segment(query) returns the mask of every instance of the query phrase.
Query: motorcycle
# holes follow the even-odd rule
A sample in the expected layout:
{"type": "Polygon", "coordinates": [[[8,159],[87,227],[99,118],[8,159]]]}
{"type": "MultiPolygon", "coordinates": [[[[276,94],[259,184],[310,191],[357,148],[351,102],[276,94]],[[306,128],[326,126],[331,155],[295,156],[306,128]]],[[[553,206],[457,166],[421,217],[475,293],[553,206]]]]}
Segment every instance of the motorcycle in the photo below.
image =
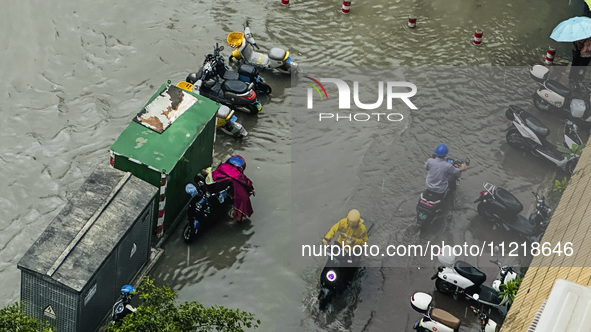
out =
{"type": "Polygon", "coordinates": [[[188,184],[185,189],[188,194],[193,195],[188,207],[188,219],[182,234],[183,238],[186,243],[192,243],[198,236],[200,230],[210,226],[223,216],[231,208],[230,185],[228,185],[223,189],[217,192],[210,192],[203,181],[199,181],[196,186],[192,186],[192,184],[188,184]]]}
{"type": "MultiPolygon", "coordinates": [[[[577,163],[579,156],[570,152],[566,153],[561,151],[554,145],[548,142],[546,138],[549,134],[549,129],[537,119],[525,110],[515,105],[510,105],[504,114],[512,123],[506,130],[506,140],[509,145],[528,151],[537,156],[542,157],[555,164],[569,174],[573,173],[577,163]]],[[[575,144],[578,146],[582,146],[582,141],[577,132],[577,127],[571,120],[565,121],[564,144],[568,149],[573,149],[575,144]]]]}
{"type": "Polygon", "coordinates": [[[519,213],[523,210],[523,206],[516,197],[506,190],[498,187],[489,183],[483,184],[485,190],[481,192],[479,197],[473,203],[479,203],[477,207],[478,214],[486,220],[496,223],[506,230],[518,233],[529,238],[533,241],[537,240],[542,234],[552,211],[545,203],[545,198],[536,193],[532,192],[536,199],[536,211],[531,213],[528,219],[519,213]]]}
{"type": "Polygon", "coordinates": [[[254,50],[259,48],[250,31],[249,24],[247,20],[244,29],[244,33],[240,32],[231,32],[227,37],[227,43],[234,49],[229,59],[231,62],[235,60],[253,65],[258,68],[275,70],[285,74],[297,73],[298,68],[298,64],[292,60],[289,51],[283,49],[278,47],[274,47],[269,50],[268,54],[261,53],[254,50]]]}
{"type": "Polygon", "coordinates": [[[135,312],[137,309],[131,305],[131,300],[135,292],[135,288],[130,285],[124,285],[121,289],[121,293],[118,299],[115,303],[112,308],[111,324],[117,325],[129,314],[135,312]]]}
{"type": "MultiPolygon", "coordinates": [[[[420,226],[433,221],[442,210],[442,202],[452,190],[453,192],[460,181],[459,175],[448,178],[449,185],[447,191],[443,194],[432,192],[431,190],[427,189],[421,193],[416,209],[417,213],[416,220],[417,225],[420,226]]],[[[454,167],[459,168],[464,163],[469,166],[470,160],[468,159],[464,161],[460,160],[455,160],[450,158],[446,158],[447,162],[451,163],[454,167]]]]}
{"type": "Polygon", "coordinates": [[[254,195],[254,190],[251,182],[244,173],[246,166],[245,160],[241,156],[235,155],[229,158],[212,172],[210,167],[207,169],[205,174],[198,174],[194,179],[197,185],[187,184],[184,190],[192,197],[188,205],[187,222],[181,235],[186,243],[191,243],[197,238],[200,231],[205,228],[210,226],[227,214],[238,220],[242,220],[243,217],[249,217],[252,212],[249,199],[249,195],[254,195]],[[247,194],[245,190],[251,190],[247,194]]]}
{"type": "MultiPolygon", "coordinates": [[[[345,253],[339,256],[329,257],[320,275],[320,291],[318,296],[319,308],[320,310],[324,310],[334,297],[342,293],[351,283],[354,279],[359,267],[361,257],[345,253]]],[[[364,224],[368,233],[369,234],[374,224],[366,220],[364,224]]]]}
{"type": "MultiPolygon", "coordinates": [[[[450,313],[444,310],[432,306],[432,297],[428,294],[421,292],[417,292],[412,295],[410,300],[412,308],[424,316],[413,325],[413,329],[420,332],[429,332],[433,331],[446,332],[457,332],[461,323],[460,319],[454,316],[450,313]]],[[[471,309],[477,314],[478,314],[481,321],[481,332],[497,332],[497,323],[491,319],[481,310],[472,306],[471,309]]],[[[478,298],[477,293],[474,297],[478,298]]]]}
{"type": "Polygon", "coordinates": [[[218,68],[219,53],[223,48],[216,47],[213,54],[208,54],[205,59],[202,68],[197,72],[190,73],[184,81],[193,84],[192,91],[234,109],[248,113],[255,114],[262,110],[262,105],[257,99],[256,93],[253,89],[254,83],[248,84],[242,81],[233,79],[224,79],[218,75],[216,68],[218,68]]]}
{"type": "Polygon", "coordinates": [[[533,103],[535,107],[541,111],[552,111],[557,112],[576,122],[580,125],[591,126],[591,109],[590,104],[591,88],[583,81],[578,83],[582,89],[584,99],[578,99],[573,97],[573,91],[559,82],[555,80],[548,79],[549,69],[541,65],[534,65],[530,71],[530,76],[536,81],[542,83],[533,95],[533,103]]]}
{"type": "MultiPolygon", "coordinates": [[[[237,138],[241,138],[246,137],[248,133],[241,123],[239,123],[236,115],[234,115],[235,112],[225,105],[221,105],[218,109],[216,113],[216,129],[219,129],[226,134],[237,138]]],[[[188,91],[192,91],[193,84],[185,81],[180,81],[182,82],[177,83],[177,86],[183,89],[188,91]]]]}
{"type": "Polygon", "coordinates": [[[258,69],[253,65],[245,63],[240,65],[237,72],[231,70],[226,64],[224,58],[220,53],[224,47],[219,47],[216,43],[216,47],[213,54],[216,56],[215,66],[214,70],[218,76],[225,80],[239,80],[248,84],[253,83],[253,88],[258,95],[269,95],[272,91],[272,89],[260,75],[258,69]]]}
{"type": "Polygon", "coordinates": [[[483,284],[486,279],[486,275],[475,267],[468,263],[463,261],[456,261],[455,256],[451,255],[439,255],[437,260],[444,265],[437,268],[437,272],[430,278],[435,281],[435,286],[438,291],[445,294],[452,294],[455,296],[462,293],[468,300],[478,300],[478,302],[493,308],[501,308],[507,306],[509,299],[508,295],[501,298],[499,295],[501,285],[505,284],[517,278],[517,273],[509,266],[503,266],[497,261],[489,261],[499,266],[499,273],[496,280],[492,284],[492,288],[483,284]]]}

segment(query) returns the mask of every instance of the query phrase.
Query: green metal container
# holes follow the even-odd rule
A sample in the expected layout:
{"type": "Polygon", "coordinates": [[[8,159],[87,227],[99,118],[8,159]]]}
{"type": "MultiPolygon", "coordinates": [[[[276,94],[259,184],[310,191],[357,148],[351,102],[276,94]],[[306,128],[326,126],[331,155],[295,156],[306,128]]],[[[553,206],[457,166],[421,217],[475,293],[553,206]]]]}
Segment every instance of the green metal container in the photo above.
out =
{"type": "Polygon", "coordinates": [[[157,219],[153,229],[159,237],[172,228],[189,198],[184,189],[185,185],[193,180],[195,174],[212,164],[213,148],[215,137],[215,115],[220,105],[204,97],[171,85],[170,81],[163,84],[110,148],[111,157],[110,162],[113,167],[130,172],[135,176],[159,188],[160,194],[157,219]]]}

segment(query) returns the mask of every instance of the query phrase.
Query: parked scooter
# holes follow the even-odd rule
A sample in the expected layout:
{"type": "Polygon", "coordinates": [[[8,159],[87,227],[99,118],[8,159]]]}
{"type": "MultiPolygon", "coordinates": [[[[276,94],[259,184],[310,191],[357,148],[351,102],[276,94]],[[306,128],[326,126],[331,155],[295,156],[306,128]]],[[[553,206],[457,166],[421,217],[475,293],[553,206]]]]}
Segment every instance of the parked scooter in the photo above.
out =
{"type": "Polygon", "coordinates": [[[258,69],[254,66],[250,64],[244,63],[240,65],[237,72],[232,70],[226,65],[224,57],[219,53],[223,50],[223,46],[218,47],[216,43],[216,49],[213,53],[217,55],[216,62],[216,66],[215,70],[217,74],[225,80],[239,80],[248,84],[253,83],[253,87],[258,96],[271,94],[272,89],[260,75],[258,69]]]}
{"type": "MultiPolygon", "coordinates": [[[[575,168],[579,156],[572,153],[566,153],[559,151],[557,147],[546,140],[550,130],[532,115],[516,105],[510,105],[504,114],[513,123],[506,130],[506,138],[508,145],[528,151],[537,156],[542,157],[553,163],[571,175],[575,168]]],[[[576,143],[578,146],[582,146],[582,141],[577,132],[577,126],[572,122],[567,120],[565,124],[564,142],[565,146],[572,149],[576,143]]]]}
{"type": "Polygon", "coordinates": [[[488,183],[483,184],[485,190],[481,192],[479,197],[473,203],[479,203],[477,207],[478,214],[482,217],[500,226],[506,230],[518,233],[533,240],[537,240],[542,235],[544,231],[552,211],[545,203],[544,197],[532,192],[536,199],[536,211],[531,213],[528,219],[519,213],[523,210],[523,206],[519,200],[507,190],[488,183]]]}
{"type": "Polygon", "coordinates": [[[437,260],[444,265],[437,268],[437,272],[430,278],[435,281],[435,286],[438,291],[442,293],[455,295],[462,294],[468,299],[476,300],[485,305],[495,308],[505,307],[508,304],[509,296],[499,297],[500,286],[517,278],[517,274],[510,266],[503,266],[497,261],[491,261],[499,266],[499,273],[498,277],[492,284],[492,288],[483,284],[486,279],[486,275],[481,271],[467,262],[454,260],[456,257],[452,255],[439,255],[437,260]],[[478,300],[473,296],[478,294],[478,300]]]}
{"type": "MultiPolygon", "coordinates": [[[[318,296],[319,306],[319,310],[324,310],[334,297],[343,292],[351,283],[354,279],[359,267],[362,257],[346,253],[340,256],[329,257],[320,275],[320,291],[318,296]]],[[[372,222],[364,221],[364,224],[368,233],[369,234],[374,225],[372,222]]]]}
{"type": "Polygon", "coordinates": [[[533,102],[535,107],[542,111],[551,111],[559,113],[564,117],[571,119],[580,125],[591,126],[591,113],[590,96],[591,88],[584,82],[579,82],[583,93],[583,99],[574,98],[572,90],[555,80],[548,79],[549,69],[541,65],[534,65],[530,71],[530,76],[536,81],[542,84],[533,95],[533,102]]]}
{"type": "Polygon", "coordinates": [[[213,54],[208,54],[205,59],[202,68],[197,72],[190,73],[185,80],[189,83],[193,84],[193,91],[233,109],[239,110],[247,113],[256,114],[262,109],[262,105],[257,99],[256,93],[253,89],[254,83],[248,84],[239,80],[230,79],[226,80],[219,76],[217,71],[218,65],[219,53],[223,48],[216,47],[213,54]]]}
{"type": "MultiPolygon", "coordinates": [[[[237,138],[241,138],[246,137],[248,133],[241,123],[238,122],[238,118],[234,114],[235,112],[225,105],[221,105],[218,109],[216,113],[216,128],[229,135],[237,138]]],[[[192,91],[193,86],[190,82],[182,81],[178,83],[177,82],[177,86],[183,89],[188,91],[192,91]]]]}
{"type": "MultiPolygon", "coordinates": [[[[460,319],[454,316],[450,313],[444,310],[432,306],[432,297],[428,294],[421,292],[417,292],[411,296],[411,307],[416,311],[424,315],[423,317],[413,325],[413,329],[420,332],[430,332],[434,331],[443,332],[457,332],[461,323],[460,319]]],[[[496,332],[498,324],[491,319],[481,310],[474,307],[470,307],[474,312],[478,314],[481,321],[481,332],[496,332]]]]}
{"type": "Polygon", "coordinates": [[[278,47],[274,47],[266,54],[255,51],[254,48],[259,49],[259,48],[250,31],[249,22],[246,21],[244,29],[244,33],[240,32],[231,32],[227,38],[227,42],[234,50],[230,57],[230,61],[236,60],[256,66],[258,68],[275,70],[285,74],[297,73],[298,67],[297,63],[293,61],[288,51],[278,47]]]}
{"type": "MultiPolygon", "coordinates": [[[[459,175],[449,179],[448,178],[449,185],[448,190],[443,194],[435,193],[427,189],[421,193],[420,198],[417,204],[416,209],[417,213],[416,220],[417,225],[421,226],[434,220],[442,210],[443,204],[443,200],[447,197],[450,192],[455,190],[460,181],[459,175]]],[[[455,160],[447,157],[446,160],[457,168],[464,163],[469,167],[470,160],[468,159],[464,161],[460,160],[455,160]]]]}

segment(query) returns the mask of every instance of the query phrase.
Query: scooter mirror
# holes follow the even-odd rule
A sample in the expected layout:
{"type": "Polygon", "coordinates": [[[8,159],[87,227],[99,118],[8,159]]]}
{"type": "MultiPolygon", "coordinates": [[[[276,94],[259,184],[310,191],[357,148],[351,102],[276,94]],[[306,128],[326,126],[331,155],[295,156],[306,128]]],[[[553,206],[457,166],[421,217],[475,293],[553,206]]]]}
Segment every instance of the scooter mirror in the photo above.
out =
{"type": "Polygon", "coordinates": [[[220,46],[219,50],[220,52],[224,50],[224,46],[222,46],[224,45],[220,46]]]}

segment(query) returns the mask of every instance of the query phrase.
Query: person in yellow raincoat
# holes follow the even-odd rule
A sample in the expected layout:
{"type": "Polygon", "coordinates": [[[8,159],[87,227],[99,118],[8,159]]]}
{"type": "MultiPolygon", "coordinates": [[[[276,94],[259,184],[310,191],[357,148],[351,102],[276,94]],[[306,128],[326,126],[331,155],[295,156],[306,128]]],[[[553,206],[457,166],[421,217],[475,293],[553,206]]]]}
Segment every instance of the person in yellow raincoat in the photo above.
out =
{"type": "Polygon", "coordinates": [[[357,209],[353,209],[348,212],[347,217],[342,219],[332,226],[331,228],[322,240],[324,245],[328,245],[328,243],[334,236],[338,235],[337,242],[339,244],[353,246],[358,245],[363,246],[368,240],[368,236],[366,228],[361,218],[360,213],[357,209]]]}

